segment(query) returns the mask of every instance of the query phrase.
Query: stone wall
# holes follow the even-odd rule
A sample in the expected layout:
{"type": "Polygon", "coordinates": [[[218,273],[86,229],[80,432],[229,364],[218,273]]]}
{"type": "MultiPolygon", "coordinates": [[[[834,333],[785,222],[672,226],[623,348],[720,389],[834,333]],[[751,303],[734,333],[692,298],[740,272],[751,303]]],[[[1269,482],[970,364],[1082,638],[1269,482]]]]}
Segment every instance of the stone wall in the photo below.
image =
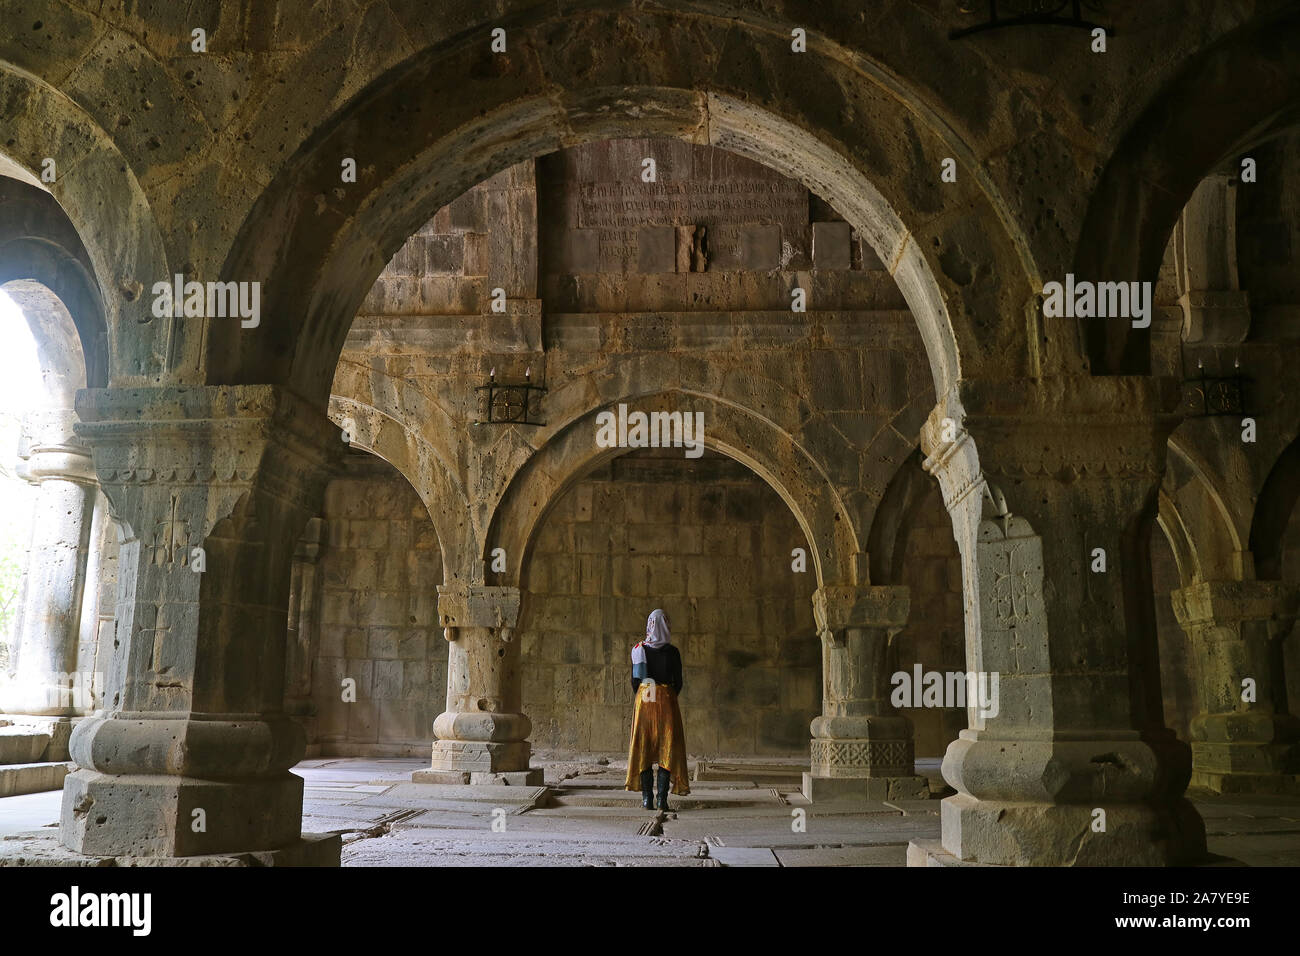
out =
{"type": "Polygon", "coordinates": [[[432,721],[443,708],[446,690],[446,643],[437,622],[436,589],[443,577],[437,538],[424,505],[409,484],[391,466],[372,456],[358,454],[347,462],[345,474],[329,483],[324,508],[326,543],[319,560],[320,624],[311,692],[316,714],[309,724],[314,753],[426,756],[432,737],[432,721]],[[342,701],[341,682],[350,677],[356,681],[356,702],[342,701]]]}
{"type": "Polygon", "coordinates": [[[689,461],[678,451],[645,450],[624,455],[570,488],[547,514],[528,562],[523,630],[524,711],[532,719],[534,748],[623,752],[631,727],[630,649],[644,634],[646,616],[657,606],[666,610],[684,665],[682,711],[690,754],[807,754],[810,721],[821,709],[821,651],[812,616],[813,572],[792,572],[792,549],[808,545],[791,512],[773,490],[742,466],[716,454],[689,461]]]}
{"type": "MultiPolygon", "coordinates": [[[[489,529],[476,513],[511,480],[512,470],[602,397],[668,394],[669,407],[688,408],[702,396],[725,396],[724,407],[745,406],[780,433],[771,447],[749,449],[769,469],[780,470],[807,454],[837,498],[822,518],[846,518],[864,543],[879,496],[916,446],[916,432],[933,403],[930,375],[916,326],[891,275],[839,214],[800,183],[724,150],[659,139],[599,141],[510,167],[445,206],[394,255],[353,324],[332,390],[335,421],[370,438],[423,491],[447,554],[482,558],[511,518],[489,529]],[[530,381],[549,389],[536,414],[549,428],[490,428],[479,388],[492,371],[498,382],[530,381]],[[791,288],[808,292],[808,312],[791,312],[791,288]],[[494,287],[506,292],[503,313],[488,305],[494,287]],[[640,179],[645,158],[656,161],[656,182],[640,179]]],[[[815,571],[791,579],[790,550],[808,543],[788,507],[750,471],[716,455],[687,464],[679,454],[662,460],[630,455],[571,486],[532,539],[522,633],[524,702],[536,748],[622,750],[630,715],[626,652],[659,602],[689,638],[687,709],[693,753],[807,753],[810,721],[821,709],[821,650],[810,616],[815,571]],[[628,529],[613,519],[639,504],[658,510],[645,524],[652,552],[629,550],[628,529]],[[611,503],[592,518],[573,510],[599,490],[611,503]],[[733,543],[733,535],[759,537],[753,547],[733,543]],[[707,702],[692,696],[701,686],[714,688],[707,702]],[[705,498],[716,479],[720,501],[705,498]],[[762,499],[761,513],[740,502],[762,499]]],[[[916,586],[907,660],[945,669],[965,668],[952,527],[935,492],[913,537],[906,583],[916,586]]],[[[961,725],[961,715],[920,713],[924,754],[939,756],[961,725]]],[[[565,459],[547,466],[563,484],[586,468],[576,441],[565,459]]],[[[749,424],[734,442],[743,448],[761,437],[749,424]]],[[[448,568],[450,577],[473,577],[462,561],[448,568]]],[[[796,503],[809,516],[820,506],[811,498],[796,503]]]]}
{"type": "MultiPolygon", "coordinates": [[[[914,665],[921,664],[923,673],[966,671],[960,559],[949,517],[936,481],[927,480],[927,490],[917,506],[907,542],[901,583],[910,588],[910,612],[907,625],[894,639],[889,657],[891,672],[913,672],[914,665]]],[[[966,725],[965,708],[900,708],[913,722],[916,757],[942,757],[948,745],[966,725]]]]}

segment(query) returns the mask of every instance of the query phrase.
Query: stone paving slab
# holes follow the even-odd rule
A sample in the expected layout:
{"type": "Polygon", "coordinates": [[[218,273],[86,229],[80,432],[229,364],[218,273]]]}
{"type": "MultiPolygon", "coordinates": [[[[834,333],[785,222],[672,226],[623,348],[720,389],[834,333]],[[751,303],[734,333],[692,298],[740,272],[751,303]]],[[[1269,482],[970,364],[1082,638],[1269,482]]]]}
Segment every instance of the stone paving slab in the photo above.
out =
{"type": "Polygon", "coordinates": [[[709,849],[709,856],[717,860],[721,866],[730,867],[779,867],[780,864],[776,856],[770,848],[722,847],[711,847],[709,849]]]}
{"type": "Polygon", "coordinates": [[[11,764],[0,767],[0,798],[61,790],[64,779],[75,767],[71,762],[38,762],[11,764]]]}
{"type": "Polygon", "coordinates": [[[846,866],[863,867],[901,867],[906,865],[907,850],[905,845],[803,849],[776,848],[774,852],[782,867],[846,866]]]}
{"type": "Polygon", "coordinates": [[[1300,866],[1300,835],[1290,834],[1207,836],[1207,848],[1210,852],[1247,866],[1294,867],[1300,866]]]}
{"type": "Polygon", "coordinates": [[[1300,818],[1282,818],[1231,817],[1206,820],[1206,835],[1259,834],[1267,833],[1282,834],[1300,834],[1300,818]]]}
{"type": "Polygon", "coordinates": [[[304,833],[298,842],[290,846],[274,850],[181,857],[111,857],[79,854],[61,845],[54,830],[42,830],[33,832],[10,834],[0,839],[0,867],[209,867],[338,866],[340,859],[340,842],[338,836],[329,834],[304,833]]]}
{"type": "Polygon", "coordinates": [[[344,866],[390,865],[487,866],[586,866],[590,865],[623,866],[705,865],[699,844],[635,836],[621,841],[558,841],[533,838],[521,839],[514,833],[490,833],[470,839],[459,839],[416,832],[405,832],[350,844],[344,851],[344,866]]]}
{"type": "MultiPolygon", "coordinates": [[[[497,839],[506,834],[536,840],[567,842],[618,842],[644,839],[640,832],[642,820],[569,821],[541,820],[528,815],[509,817],[504,820],[505,829],[493,829],[493,819],[489,817],[465,819],[452,826],[435,825],[422,814],[399,821],[392,825],[392,832],[399,833],[421,830],[428,837],[431,831],[455,831],[455,839],[462,839],[466,833],[483,833],[490,839],[497,839]]],[[[665,834],[661,838],[672,838],[665,834]]]]}
{"type": "Polygon", "coordinates": [[[400,783],[387,788],[383,792],[368,796],[358,802],[370,806],[413,807],[425,808],[449,803],[468,804],[488,804],[493,806],[514,807],[536,803],[547,798],[550,791],[547,787],[512,786],[502,785],[461,785],[400,783]]]}
{"type": "Polygon", "coordinates": [[[888,800],[882,804],[886,807],[899,810],[904,816],[915,815],[938,815],[941,811],[941,800],[888,800]]]}
{"type": "Polygon", "coordinates": [[[664,835],[672,838],[708,840],[712,837],[727,846],[773,847],[848,846],[874,846],[906,843],[913,839],[939,838],[940,828],[938,819],[915,818],[911,819],[897,818],[886,826],[862,820],[820,821],[808,820],[805,832],[792,831],[789,822],[765,824],[761,821],[695,821],[686,816],[664,823],[664,835]]]}
{"type": "Polygon", "coordinates": [[[691,819],[703,821],[722,820],[744,820],[758,818],[789,821],[792,817],[792,811],[797,808],[802,809],[807,819],[883,819],[902,820],[903,814],[898,810],[878,803],[852,808],[828,804],[797,804],[793,799],[787,807],[772,799],[772,802],[744,805],[683,808],[681,812],[691,819]]]}
{"type": "MultiPolygon", "coordinates": [[[[769,789],[752,788],[740,790],[699,790],[685,796],[669,795],[669,804],[687,811],[753,806],[757,804],[782,805],[781,800],[769,789]]],[[[630,805],[640,807],[641,792],[613,791],[554,793],[552,798],[561,806],[586,806],[593,807],[630,805]]]]}

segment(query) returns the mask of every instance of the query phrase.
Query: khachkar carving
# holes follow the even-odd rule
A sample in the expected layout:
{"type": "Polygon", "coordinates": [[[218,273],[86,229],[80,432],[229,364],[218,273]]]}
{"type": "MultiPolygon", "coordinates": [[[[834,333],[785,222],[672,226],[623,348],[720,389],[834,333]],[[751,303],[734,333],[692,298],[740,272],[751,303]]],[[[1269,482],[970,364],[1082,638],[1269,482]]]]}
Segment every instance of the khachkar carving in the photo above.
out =
{"type": "Polygon", "coordinates": [[[996,394],[980,384],[963,385],[962,403],[994,412],[948,419],[939,408],[922,429],[927,469],[940,479],[962,556],[968,671],[998,676],[999,706],[986,713],[968,710],[968,726],[946,752],[942,775],[958,793],[944,801],[941,842],[912,844],[908,862],[920,864],[957,860],[1006,865],[1168,865],[1196,860],[1204,854],[1204,826],[1182,793],[1188,759],[1153,727],[1137,727],[1129,672],[1131,648],[1126,562],[1140,560],[1127,537],[1155,495],[1177,396],[1172,383],[1116,378],[1101,382],[1073,381],[1036,392],[1014,383],[996,394]]]}
{"type": "Polygon", "coordinates": [[[928,796],[928,782],[914,773],[912,723],[890,705],[886,654],[890,640],[905,625],[909,608],[908,589],[900,587],[849,586],[821,588],[814,595],[814,612],[823,645],[824,696],[823,713],[812,722],[811,771],[804,775],[804,794],[814,800],[928,796]]]}
{"type": "Polygon", "coordinates": [[[1223,792],[1279,793],[1300,791],[1300,720],[1287,712],[1277,644],[1294,626],[1300,601],[1300,592],[1278,581],[1219,581],[1195,583],[1171,594],[1175,615],[1191,640],[1198,673],[1199,713],[1191,722],[1192,786],[1223,792]]]}
{"type": "Polygon", "coordinates": [[[78,394],[78,437],[91,448],[102,488],[125,536],[119,558],[118,643],[105,689],[105,714],[84,720],[72,734],[71,753],[79,768],[65,782],[60,839],[82,854],[176,856],[296,847],[300,839],[302,780],[287,771],[304,755],[304,732],[283,713],[286,611],[292,550],[282,543],[295,541],[320,504],[332,459],[344,447],[325,415],[286,392],[265,386],[87,389],[78,394]]]}
{"type": "Polygon", "coordinates": [[[449,646],[446,710],[435,719],[431,770],[414,774],[416,782],[541,784],[543,772],[529,768],[531,749],[527,739],[532,725],[521,709],[520,649],[513,637],[519,614],[521,593],[517,588],[477,585],[439,586],[439,614],[449,646]]]}
{"type": "Polygon", "coordinates": [[[1011,627],[1030,620],[1029,604],[1034,575],[1041,577],[1041,566],[1033,570],[1028,566],[1032,561],[1021,553],[1026,547],[1023,542],[1010,545],[994,559],[1002,568],[995,567],[993,571],[993,602],[997,624],[1001,627],[1011,627]]]}

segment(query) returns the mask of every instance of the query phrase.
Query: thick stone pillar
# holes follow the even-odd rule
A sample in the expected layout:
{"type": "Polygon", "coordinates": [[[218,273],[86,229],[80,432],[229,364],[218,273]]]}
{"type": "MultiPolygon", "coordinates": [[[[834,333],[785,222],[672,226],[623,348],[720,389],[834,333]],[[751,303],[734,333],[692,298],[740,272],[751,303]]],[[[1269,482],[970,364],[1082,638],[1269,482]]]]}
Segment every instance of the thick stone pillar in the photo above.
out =
{"type": "Polygon", "coordinates": [[[965,432],[938,408],[923,430],[927,469],[939,477],[961,552],[964,582],[968,670],[999,675],[999,706],[994,716],[969,707],[969,725],[944,755],[943,775],[958,793],[942,802],[942,845],[916,843],[909,849],[910,864],[1093,865],[1178,865],[1204,855],[1204,826],[1183,795],[1191,758],[1168,734],[1150,731],[1150,703],[1138,699],[1129,674],[1131,643],[1151,639],[1141,632],[1141,596],[1128,582],[1143,580],[1138,530],[1154,508],[1173,404],[1172,390],[1151,379],[1072,380],[1048,398],[1025,384],[975,396],[983,414],[967,415],[965,432]]]}
{"type": "Polygon", "coordinates": [[[1300,789],[1300,721],[1283,711],[1284,677],[1277,665],[1277,643],[1294,626],[1300,594],[1280,581],[1212,581],[1193,584],[1170,594],[1175,615],[1191,640],[1197,666],[1200,712],[1191,723],[1192,785],[1222,793],[1286,793],[1300,789]]]}
{"type": "Polygon", "coordinates": [[[291,559],[302,529],[321,504],[329,459],[343,444],[322,412],[271,386],[125,388],[79,391],[77,435],[92,449],[96,473],[124,537],[119,555],[115,650],[106,682],[104,714],[83,720],[72,734],[71,753],[79,768],[64,784],[60,842],[79,853],[108,856],[169,857],[270,850],[296,862],[338,863],[338,840],[301,840],[302,780],[288,771],[303,756],[304,732],[283,713],[286,617],[291,559]]]}
{"type": "Polygon", "coordinates": [[[887,649],[892,637],[905,626],[909,611],[909,593],[906,587],[848,587],[824,587],[814,593],[813,602],[823,647],[823,714],[812,721],[811,771],[803,775],[803,792],[810,800],[928,798],[928,781],[914,773],[913,730],[910,719],[894,710],[890,702],[890,675],[887,670],[887,649]]]}
{"type": "Polygon", "coordinates": [[[51,736],[43,759],[67,760],[67,744],[74,719],[87,711],[86,691],[90,682],[77,672],[96,486],[89,450],[72,438],[73,411],[53,410],[34,414],[25,425],[30,439],[19,472],[36,485],[31,538],[13,678],[0,689],[0,711],[19,717],[13,722],[51,736]]]}
{"type": "Polygon", "coordinates": [[[522,711],[519,643],[514,639],[520,604],[520,590],[510,586],[439,586],[439,616],[449,643],[447,709],[435,719],[431,770],[414,773],[413,781],[440,783],[503,783],[519,785],[541,785],[542,770],[529,768],[531,723],[522,711]]]}

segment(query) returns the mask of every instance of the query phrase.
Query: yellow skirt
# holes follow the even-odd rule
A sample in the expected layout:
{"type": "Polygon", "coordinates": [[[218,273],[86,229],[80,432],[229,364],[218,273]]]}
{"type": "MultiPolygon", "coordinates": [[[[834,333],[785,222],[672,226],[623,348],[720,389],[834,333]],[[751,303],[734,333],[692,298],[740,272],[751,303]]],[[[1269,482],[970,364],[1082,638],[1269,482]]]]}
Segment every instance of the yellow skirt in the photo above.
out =
{"type": "Polygon", "coordinates": [[[629,754],[625,790],[640,791],[640,774],[657,763],[670,773],[672,794],[689,795],[689,778],[683,724],[676,696],[670,686],[643,684],[637,691],[629,754]],[[653,699],[648,698],[653,689],[653,699]]]}

